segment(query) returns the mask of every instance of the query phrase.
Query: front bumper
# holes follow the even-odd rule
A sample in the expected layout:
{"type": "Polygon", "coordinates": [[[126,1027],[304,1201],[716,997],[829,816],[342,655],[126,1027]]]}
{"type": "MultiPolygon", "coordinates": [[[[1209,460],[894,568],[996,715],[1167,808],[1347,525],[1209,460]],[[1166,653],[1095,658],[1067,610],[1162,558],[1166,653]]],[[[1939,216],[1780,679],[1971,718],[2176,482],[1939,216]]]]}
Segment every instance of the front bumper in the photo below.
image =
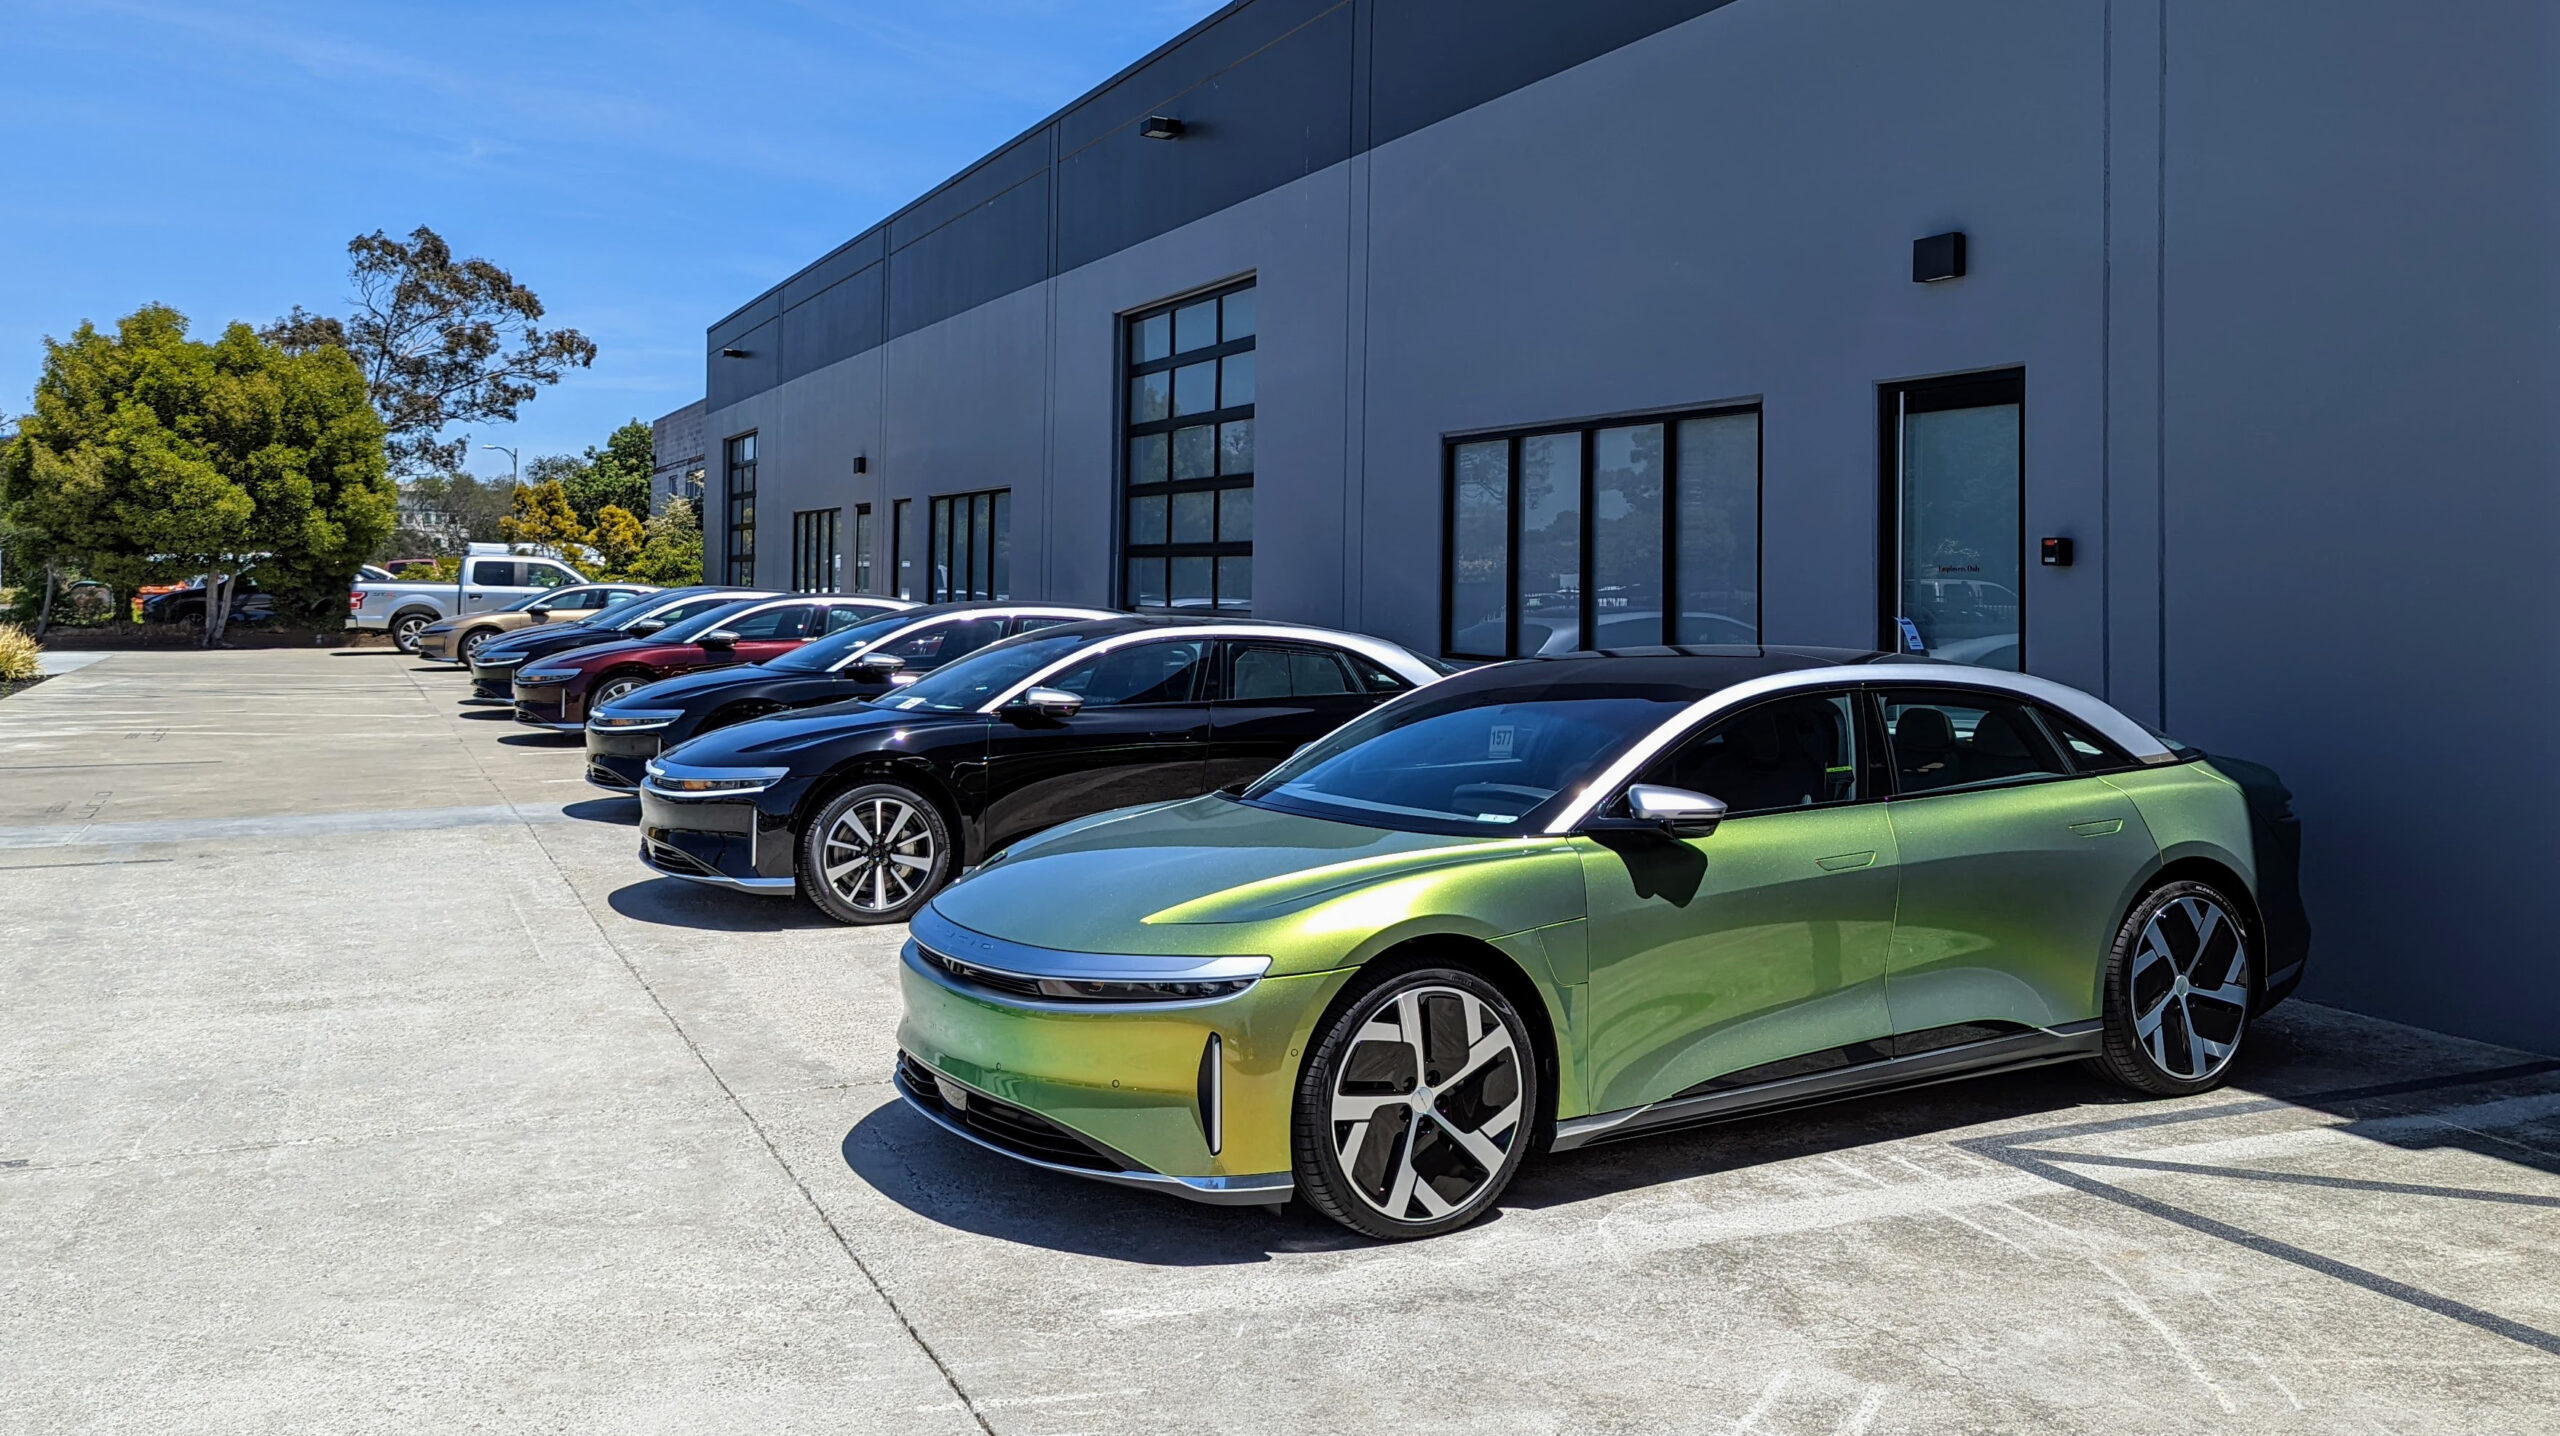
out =
{"type": "Polygon", "coordinates": [[[902,1051],[892,1077],[896,1090],[914,1111],[961,1139],[1036,1168],[1128,1187],[1160,1192],[1211,1205],[1279,1205],[1295,1194],[1291,1172],[1236,1176],[1180,1177],[1139,1169],[1038,1117],[932,1071],[902,1051]]]}
{"type": "MultiPolygon", "coordinates": [[[[915,1066],[902,1090],[919,1109],[968,1127],[961,1134],[1036,1165],[1208,1201],[1263,1203],[1284,1200],[1290,1189],[1290,1129],[1295,1083],[1314,1022],[1354,969],[1261,979],[1241,994],[1212,1000],[1157,1003],[1086,1003],[1025,1000],[971,985],[926,964],[913,940],[904,946],[900,975],[904,1009],[898,1047],[915,1066]],[[916,1072],[987,1097],[1095,1150],[1089,1163],[1065,1161],[1045,1144],[965,1121],[946,1101],[938,1114],[918,1091],[916,1072]]],[[[927,908],[912,929],[929,941],[960,936],[973,945],[995,941],[957,928],[927,908]]],[[[1004,944],[1018,954],[1007,971],[1038,963],[1041,950],[1004,944]]]]}
{"type": "Polygon", "coordinates": [[[618,793],[636,793],[645,775],[646,764],[663,750],[665,730],[606,731],[590,727],[586,730],[587,782],[618,793]]]}
{"type": "Polygon", "coordinates": [[[554,731],[584,731],[583,695],[563,686],[529,686],[519,681],[512,686],[511,694],[516,722],[554,731]]]}
{"type": "Polygon", "coordinates": [[[493,666],[475,661],[470,664],[470,671],[474,682],[473,695],[476,699],[512,703],[514,677],[521,664],[513,664],[493,666]]]}
{"type": "Polygon", "coordinates": [[[643,862],[665,875],[746,891],[785,894],[796,891],[796,837],[790,823],[806,781],[787,780],[752,796],[673,799],[644,788],[639,791],[643,862]]]}
{"type": "Polygon", "coordinates": [[[461,660],[455,650],[456,635],[451,632],[442,633],[422,632],[418,638],[416,650],[412,656],[426,661],[459,664],[461,660]]]}

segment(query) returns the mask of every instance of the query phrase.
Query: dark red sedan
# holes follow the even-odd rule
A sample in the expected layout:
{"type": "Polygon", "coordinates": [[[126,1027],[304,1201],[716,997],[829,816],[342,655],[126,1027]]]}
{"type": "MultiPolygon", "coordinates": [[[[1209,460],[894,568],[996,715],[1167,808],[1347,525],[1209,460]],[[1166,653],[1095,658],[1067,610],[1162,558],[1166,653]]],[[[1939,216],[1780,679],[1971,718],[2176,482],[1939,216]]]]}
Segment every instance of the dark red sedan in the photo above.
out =
{"type": "Polygon", "coordinates": [[[588,710],[661,679],[705,668],[762,661],[790,651],[806,641],[915,605],[885,598],[804,594],[750,599],[717,607],[646,637],[570,650],[532,661],[515,674],[512,691],[517,721],[559,731],[582,731],[588,710]]]}

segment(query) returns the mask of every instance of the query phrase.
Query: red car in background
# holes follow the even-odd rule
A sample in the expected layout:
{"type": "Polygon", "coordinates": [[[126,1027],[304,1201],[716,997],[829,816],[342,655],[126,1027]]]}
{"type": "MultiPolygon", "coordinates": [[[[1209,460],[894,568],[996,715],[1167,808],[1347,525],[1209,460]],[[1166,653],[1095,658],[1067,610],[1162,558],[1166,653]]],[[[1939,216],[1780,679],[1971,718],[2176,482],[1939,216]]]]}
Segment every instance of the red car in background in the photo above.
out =
{"type": "Polygon", "coordinates": [[[805,594],[749,599],[717,607],[645,637],[575,649],[533,660],[515,673],[512,691],[517,721],[558,731],[580,731],[591,708],[661,679],[704,668],[760,662],[790,651],[803,643],[880,616],[914,607],[912,603],[875,597],[805,594]]]}

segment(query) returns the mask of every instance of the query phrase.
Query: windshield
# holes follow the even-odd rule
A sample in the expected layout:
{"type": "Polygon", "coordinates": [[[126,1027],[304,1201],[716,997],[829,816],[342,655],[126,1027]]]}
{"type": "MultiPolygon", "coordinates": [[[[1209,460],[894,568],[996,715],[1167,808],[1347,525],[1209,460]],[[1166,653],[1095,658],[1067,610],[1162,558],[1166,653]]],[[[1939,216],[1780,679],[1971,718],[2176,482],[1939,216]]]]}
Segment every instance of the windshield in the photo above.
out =
{"type": "Polygon", "coordinates": [[[1106,635],[1097,632],[1043,633],[997,643],[942,667],[913,683],[873,702],[902,711],[971,712],[1051,664],[1106,635]]]}
{"type": "Polygon", "coordinates": [[[762,600],[758,599],[744,599],[718,605],[646,636],[651,643],[688,643],[735,618],[762,600]]]}
{"type": "Polygon", "coordinates": [[[902,612],[859,624],[805,645],[767,663],[765,667],[787,671],[824,672],[839,661],[917,622],[915,614],[902,612]]]}
{"type": "Polygon", "coordinates": [[[1436,697],[1427,689],[1373,711],[1308,748],[1249,788],[1242,798],[1260,805],[1374,827],[1438,833],[1488,833],[1526,828],[1577,791],[1629,745],[1682,709],[1678,701],[1620,696],[1507,702],[1481,691],[1436,697]]]}

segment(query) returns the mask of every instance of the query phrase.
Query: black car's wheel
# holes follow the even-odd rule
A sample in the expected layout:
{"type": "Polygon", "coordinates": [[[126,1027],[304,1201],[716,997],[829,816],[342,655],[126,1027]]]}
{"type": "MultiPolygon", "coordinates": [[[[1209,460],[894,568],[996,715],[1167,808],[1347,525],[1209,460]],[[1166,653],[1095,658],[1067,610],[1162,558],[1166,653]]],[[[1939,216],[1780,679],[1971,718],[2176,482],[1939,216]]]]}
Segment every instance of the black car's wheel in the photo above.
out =
{"type": "Polygon", "coordinates": [[[465,634],[460,642],[459,655],[464,662],[468,662],[475,658],[486,643],[498,635],[497,630],[480,628],[465,634]]]}
{"type": "Polygon", "coordinates": [[[872,783],[853,788],[824,805],[800,835],[798,862],[799,890],[823,912],[841,922],[862,925],[903,922],[949,879],[952,863],[950,838],[941,814],[929,798],[894,783],[872,783]]]}
{"type": "Polygon", "coordinates": [[[395,616],[389,623],[389,634],[397,650],[405,654],[415,654],[418,650],[420,633],[434,620],[430,615],[411,612],[395,616]]]}
{"type": "Polygon", "coordinates": [[[632,673],[616,673],[608,676],[597,685],[590,695],[589,711],[620,699],[648,685],[652,681],[647,675],[632,673]]]}
{"type": "Polygon", "coordinates": [[[1361,1233],[1386,1240],[1425,1237],[1457,1229],[1485,1214],[1513,1179],[1531,1144],[1540,1095],[1532,1037],[1515,1007],[1490,984],[1462,969],[1414,964],[1383,970],[1319,1033],[1301,1072],[1295,1103],[1293,1154],[1297,1190],[1316,1210],[1361,1233]]]}
{"type": "Polygon", "coordinates": [[[2247,1032],[2252,994],[2250,957],[2239,905],[2211,885],[2180,880],[2156,888],[2136,903],[2118,932],[2109,956],[2104,989],[2104,1053],[2093,1063],[2104,1075],[2123,1085],[2154,1095],[2185,1095],[2208,1090],[2224,1080],[2247,1032]]]}

